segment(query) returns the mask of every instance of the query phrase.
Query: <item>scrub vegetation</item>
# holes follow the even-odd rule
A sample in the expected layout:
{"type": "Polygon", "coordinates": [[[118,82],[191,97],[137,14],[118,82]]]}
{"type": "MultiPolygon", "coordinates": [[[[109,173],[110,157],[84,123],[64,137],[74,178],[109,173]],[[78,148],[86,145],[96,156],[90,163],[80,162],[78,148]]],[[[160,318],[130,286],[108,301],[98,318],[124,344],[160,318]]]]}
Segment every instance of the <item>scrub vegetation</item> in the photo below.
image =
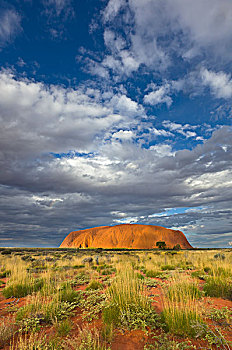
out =
{"type": "Polygon", "coordinates": [[[123,349],[125,344],[137,350],[201,349],[231,349],[232,297],[232,250],[226,249],[222,251],[212,250],[167,250],[163,245],[161,248],[147,251],[87,249],[0,249],[0,349],[9,350],[53,350],[106,350],[123,349]]]}

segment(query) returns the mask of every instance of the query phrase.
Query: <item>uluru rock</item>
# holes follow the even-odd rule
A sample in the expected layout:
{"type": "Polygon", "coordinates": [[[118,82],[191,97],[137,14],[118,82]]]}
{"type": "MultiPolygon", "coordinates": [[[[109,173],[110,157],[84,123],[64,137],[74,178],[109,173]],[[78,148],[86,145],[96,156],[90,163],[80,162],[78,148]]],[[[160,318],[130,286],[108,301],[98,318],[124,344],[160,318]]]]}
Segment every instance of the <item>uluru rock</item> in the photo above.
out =
{"type": "Polygon", "coordinates": [[[71,248],[118,248],[141,249],[150,249],[157,248],[156,243],[163,240],[168,248],[172,249],[175,245],[179,244],[182,249],[191,249],[192,247],[187,240],[185,236],[181,231],[169,229],[160,226],[133,224],[120,224],[122,225],[110,226],[106,226],[98,227],[71,232],[64,240],[60,246],[62,248],[70,247],[71,248]]]}

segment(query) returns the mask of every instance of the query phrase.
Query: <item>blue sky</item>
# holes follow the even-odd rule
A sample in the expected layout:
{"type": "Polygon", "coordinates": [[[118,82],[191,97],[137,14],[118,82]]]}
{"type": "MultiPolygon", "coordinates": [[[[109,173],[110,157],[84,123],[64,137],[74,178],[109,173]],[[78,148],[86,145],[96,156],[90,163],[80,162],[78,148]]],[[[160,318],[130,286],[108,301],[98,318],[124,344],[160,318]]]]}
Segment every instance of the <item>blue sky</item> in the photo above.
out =
{"type": "Polygon", "coordinates": [[[98,0],[75,1],[69,0],[0,1],[0,118],[1,122],[0,137],[0,209],[0,246],[57,246],[70,231],[89,227],[122,223],[139,223],[159,225],[182,230],[194,247],[228,247],[232,239],[231,217],[232,189],[231,159],[232,137],[231,115],[232,83],[232,4],[230,0],[98,0]]]}

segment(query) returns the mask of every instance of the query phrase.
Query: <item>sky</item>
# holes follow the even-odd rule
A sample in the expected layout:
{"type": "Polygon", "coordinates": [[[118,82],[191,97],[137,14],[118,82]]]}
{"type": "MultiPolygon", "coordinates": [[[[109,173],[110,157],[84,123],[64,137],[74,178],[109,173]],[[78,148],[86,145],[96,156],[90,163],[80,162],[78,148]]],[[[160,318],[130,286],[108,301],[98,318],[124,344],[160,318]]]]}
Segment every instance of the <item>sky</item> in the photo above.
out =
{"type": "Polygon", "coordinates": [[[0,233],[0,246],[25,247],[57,247],[70,231],[98,226],[131,223],[158,225],[183,231],[193,247],[228,247],[232,239],[232,75],[232,0],[18,0],[0,1],[0,233]]]}

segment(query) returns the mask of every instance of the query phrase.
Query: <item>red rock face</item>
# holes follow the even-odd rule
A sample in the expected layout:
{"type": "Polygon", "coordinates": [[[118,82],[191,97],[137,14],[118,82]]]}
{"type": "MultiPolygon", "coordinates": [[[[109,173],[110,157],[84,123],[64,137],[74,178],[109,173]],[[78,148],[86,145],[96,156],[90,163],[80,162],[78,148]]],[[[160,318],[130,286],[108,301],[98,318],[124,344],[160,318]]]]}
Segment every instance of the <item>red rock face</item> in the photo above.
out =
{"type": "Polygon", "coordinates": [[[60,246],[62,248],[70,247],[71,248],[119,248],[142,249],[151,249],[156,248],[156,242],[160,241],[164,241],[168,248],[172,249],[176,244],[180,244],[182,249],[191,249],[192,247],[187,240],[185,236],[181,231],[173,230],[158,226],[133,224],[121,224],[123,225],[98,227],[94,228],[71,232],[64,240],[60,246]]]}

